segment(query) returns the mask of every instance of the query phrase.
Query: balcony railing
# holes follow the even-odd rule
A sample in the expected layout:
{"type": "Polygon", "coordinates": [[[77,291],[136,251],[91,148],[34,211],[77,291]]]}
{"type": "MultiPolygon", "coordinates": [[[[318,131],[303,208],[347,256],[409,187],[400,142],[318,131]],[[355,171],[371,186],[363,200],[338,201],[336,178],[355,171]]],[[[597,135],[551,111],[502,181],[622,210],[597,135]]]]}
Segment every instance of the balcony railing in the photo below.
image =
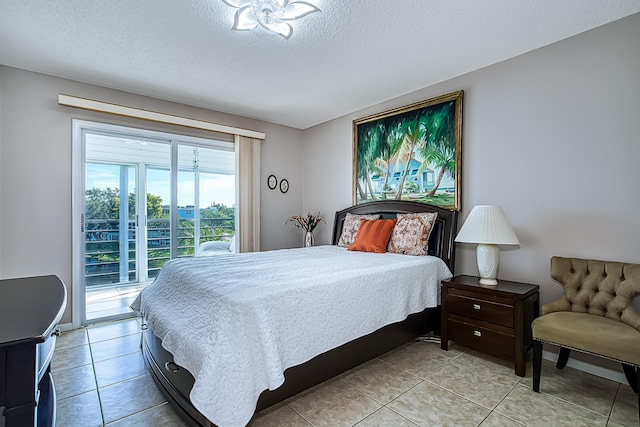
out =
{"type": "MultiPolygon", "coordinates": [[[[120,283],[129,283],[138,281],[137,270],[135,221],[128,221],[128,235],[126,240],[128,257],[126,271],[121,271],[120,256],[120,221],[116,219],[92,219],[86,221],[85,238],[85,273],[87,286],[96,286],[120,283]]],[[[147,220],[146,252],[147,258],[146,274],[149,279],[155,278],[165,262],[170,259],[170,247],[171,235],[170,220],[166,218],[154,219],[147,220]]],[[[211,241],[229,241],[235,233],[235,227],[234,218],[200,218],[199,244],[211,241]]],[[[177,257],[193,257],[196,251],[195,236],[195,219],[179,219],[177,230],[177,257]]]]}

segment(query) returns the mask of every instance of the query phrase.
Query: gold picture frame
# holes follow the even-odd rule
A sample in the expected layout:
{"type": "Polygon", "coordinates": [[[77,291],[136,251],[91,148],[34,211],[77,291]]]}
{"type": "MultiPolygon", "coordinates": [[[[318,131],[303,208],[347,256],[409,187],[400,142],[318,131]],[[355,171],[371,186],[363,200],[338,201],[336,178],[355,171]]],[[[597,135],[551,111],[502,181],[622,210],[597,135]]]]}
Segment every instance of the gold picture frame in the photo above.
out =
{"type": "Polygon", "coordinates": [[[354,205],[382,199],[411,200],[460,211],[460,201],[462,128],[462,112],[463,90],[433,98],[359,119],[353,121],[353,176],[352,181],[354,205]]]}

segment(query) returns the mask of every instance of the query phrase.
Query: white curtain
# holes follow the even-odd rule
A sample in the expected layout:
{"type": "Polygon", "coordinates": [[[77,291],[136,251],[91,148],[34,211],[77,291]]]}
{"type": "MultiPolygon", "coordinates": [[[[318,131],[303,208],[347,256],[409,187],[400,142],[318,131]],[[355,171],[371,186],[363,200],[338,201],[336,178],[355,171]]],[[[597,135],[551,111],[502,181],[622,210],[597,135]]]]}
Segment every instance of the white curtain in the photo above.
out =
{"type": "Polygon", "coordinates": [[[260,251],[260,148],[261,140],[242,136],[236,135],[235,140],[237,192],[236,197],[237,204],[236,215],[236,246],[238,252],[255,252],[260,251]]]}

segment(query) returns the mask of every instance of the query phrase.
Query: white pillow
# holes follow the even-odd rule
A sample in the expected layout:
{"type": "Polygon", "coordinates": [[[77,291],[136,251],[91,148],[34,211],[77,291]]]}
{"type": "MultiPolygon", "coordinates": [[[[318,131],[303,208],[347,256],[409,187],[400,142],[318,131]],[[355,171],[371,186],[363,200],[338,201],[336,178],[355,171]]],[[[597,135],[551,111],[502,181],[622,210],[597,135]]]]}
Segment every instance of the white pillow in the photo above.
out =
{"type": "Polygon", "coordinates": [[[229,249],[229,242],[219,241],[209,241],[201,244],[197,253],[196,256],[208,256],[221,254],[225,254],[229,249]]]}
{"type": "Polygon", "coordinates": [[[235,239],[235,235],[234,235],[231,240],[229,246],[228,250],[233,253],[237,252],[236,251],[235,239]]]}

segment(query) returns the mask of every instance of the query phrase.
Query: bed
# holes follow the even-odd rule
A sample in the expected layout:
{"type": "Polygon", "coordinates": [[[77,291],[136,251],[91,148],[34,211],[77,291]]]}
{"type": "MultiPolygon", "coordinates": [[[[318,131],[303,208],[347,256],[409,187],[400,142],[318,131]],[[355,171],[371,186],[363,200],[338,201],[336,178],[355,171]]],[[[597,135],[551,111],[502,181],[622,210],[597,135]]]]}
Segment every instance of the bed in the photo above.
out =
{"type": "Polygon", "coordinates": [[[439,329],[439,280],[449,278],[454,269],[454,239],[458,213],[411,201],[378,201],[351,207],[335,213],[332,245],[317,247],[177,260],[167,263],[153,285],[145,288],[132,306],[143,318],[143,334],[142,351],[156,384],[170,402],[189,424],[204,426],[215,425],[226,426],[245,425],[254,413],[401,345],[427,332],[439,329]],[[337,246],[349,215],[375,215],[383,219],[395,218],[398,213],[404,214],[430,212],[437,214],[428,243],[428,257],[420,257],[398,254],[376,254],[350,251],[337,246]],[[313,265],[324,266],[322,275],[313,269],[313,265]],[[282,259],[285,270],[276,268],[282,259]],[[362,309],[352,309],[363,302],[362,309]]]}

